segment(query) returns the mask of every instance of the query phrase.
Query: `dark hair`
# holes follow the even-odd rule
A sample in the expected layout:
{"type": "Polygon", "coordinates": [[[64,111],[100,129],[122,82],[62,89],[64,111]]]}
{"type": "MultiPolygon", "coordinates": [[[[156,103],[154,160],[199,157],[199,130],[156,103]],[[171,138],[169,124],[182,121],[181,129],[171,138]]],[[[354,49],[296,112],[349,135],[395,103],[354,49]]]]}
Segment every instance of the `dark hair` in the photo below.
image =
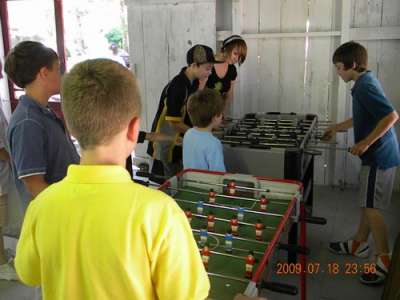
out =
{"type": "Polygon", "coordinates": [[[38,42],[32,41],[23,41],[15,46],[9,53],[6,58],[4,69],[6,73],[9,77],[18,87],[22,88],[34,81],[41,68],[46,67],[51,70],[54,62],[54,61],[58,60],[58,56],[56,52],[50,48],[49,48],[38,42]]]}
{"type": "Polygon", "coordinates": [[[225,106],[225,102],[223,98],[217,90],[206,88],[198,91],[190,96],[188,102],[188,107],[187,109],[191,120],[194,126],[202,128],[209,126],[212,121],[212,118],[219,115],[223,112],[225,106]]]}
{"type": "Polygon", "coordinates": [[[368,60],[368,56],[366,48],[360,44],[351,40],[350,42],[345,43],[338,47],[335,51],[333,55],[332,60],[334,64],[339,63],[343,63],[345,70],[353,68],[354,63],[356,65],[355,70],[358,72],[363,72],[367,70],[368,60]]]}

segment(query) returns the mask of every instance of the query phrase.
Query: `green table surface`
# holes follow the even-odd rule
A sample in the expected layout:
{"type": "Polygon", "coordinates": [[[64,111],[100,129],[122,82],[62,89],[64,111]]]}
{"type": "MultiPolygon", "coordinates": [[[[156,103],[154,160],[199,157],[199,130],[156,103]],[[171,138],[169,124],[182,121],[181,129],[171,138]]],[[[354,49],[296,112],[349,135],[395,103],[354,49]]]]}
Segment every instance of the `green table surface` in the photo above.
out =
{"type": "MultiPolygon", "coordinates": [[[[255,272],[269,242],[273,237],[282,218],[281,216],[264,215],[250,212],[245,212],[243,221],[239,221],[238,237],[244,240],[234,238],[232,245],[233,249],[232,253],[225,253],[225,241],[224,237],[226,232],[230,227],[230,221],[237,211],[219,207],[208,207],[208,190],[188,186],[184,186],[173,192],[173,197],[183,210],[191,210],[193,214],[191,225],[195,237],[201,250],[199,231],[202,227],[207,226],[207,216],[211,210],[217,219],[226,219],[226,221],[222,220],[215,220],[215,226],[214,233],[210,232],[209,233],[207,242],[211,251],[209,262],[208,271],[211,284],[210,299],[227,300],[233,299],[235,294],[244,292],[249,282],[245,277],[245,258],[250,250],[254,252],[256,263],[253,268],[255,272]],[[258,219],[266,226],[263,232],[261,241],[257,241],[254,226],[258,219]],[[202,215],[196,216],[197,212],[196,205],[198,201],[204,201],[204,206],[202,215]],[[218,275],[222,275],[229,278],[218,277],[218,275]],[[247,224],[241,224],[240,222],[249,223],[247,224]]],[[[216,205],[225,205],[237,209],[239,206],[250,210],[261,212],[258,200],[252,201],[247,201],[243,199],[232,199],[217,195],[216,200],[216,205]]],[[[268,198],[269,202],[266,213],[283,215],[287,211],[290,200],[276,200],[272,198],[268,198]]],[[[236,195],[252,198],[251,194],[245,193],[236,195]]]]}

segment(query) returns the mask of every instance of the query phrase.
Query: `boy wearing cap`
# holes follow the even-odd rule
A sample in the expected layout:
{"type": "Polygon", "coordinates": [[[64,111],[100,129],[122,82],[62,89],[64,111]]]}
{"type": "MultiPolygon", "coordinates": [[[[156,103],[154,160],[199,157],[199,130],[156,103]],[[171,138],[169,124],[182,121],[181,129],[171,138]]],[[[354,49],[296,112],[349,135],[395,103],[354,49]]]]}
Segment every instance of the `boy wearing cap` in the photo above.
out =
{"type": "Polygon", "coordinates": [[[162,162],[165,176],[170,177],[174,175],[182,169],[182,146],[177,144],[177,139],[193,126],[187,113],[186,103],[189,96],[197,90],[199,86],[199,80],[206,80],[210,74],[213,64],[219,62],[215,60],[213,50],[207,46],[198,44],[192,47],[187,53],[187,66],[182,69],[180,73],[171,80],[164,88],[161,95],[159,105],[152,127],[152,132],[161,133],[175,136],[175,141],[154,142],[149,144],[148,153],[158,160],[162,162]]]}

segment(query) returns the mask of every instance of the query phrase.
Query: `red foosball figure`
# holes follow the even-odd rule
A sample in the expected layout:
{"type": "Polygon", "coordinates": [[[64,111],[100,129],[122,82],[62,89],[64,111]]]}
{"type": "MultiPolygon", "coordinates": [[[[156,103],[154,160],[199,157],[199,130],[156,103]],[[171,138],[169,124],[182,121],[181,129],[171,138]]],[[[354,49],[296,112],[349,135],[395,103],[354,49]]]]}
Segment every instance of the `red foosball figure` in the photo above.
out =
{"type": "Polygon", "coordinates": [[[189,222],[190,224],[192,220],[192,211],[190,209],[186,209],[188,210],[185,210],[185,214],[189,222]]]}
{"type": "Polygon", "coordinates": [[[210,232],[214,232],[215,220],[215,216],[211,210],[207,218],[207,223],[208,231],[210,232]]]}
{"type": "Polygon", "coordinates": [[[255,259],[253,251],[249,251],[249,253],[246,258],[246,268],[245,277],[249,279],[251,279],[253,275],[253,270],[255,262],[255,259]]]}
{"type": "Polygon", "coordinates": [[[235,180],[231,180],[228,184],[228,194],[232,196],[235,195],[236,189],[236,184],[235,180]]]}
{"type": "Polygon", "coordinates": [[[236,215],[234,215],[231,220],[230,222],[232,234],[235,236],[238,236],[238,231],[239,223],[238,219],[236,215]]]}
{"type": "Polygon", "coordinates": [[[265,196],[266,195],[262,195],[259,201],[260,207],[260,208],[262,211],[266,211],[267,210],[267,206],[269,202],[265,196]]]}
{"type": "Polygon", "coordinates": [[[214,204],[216,201],[216,192],[212,189],[210,189],[208,194],[208,198],[209,202],[210,203],[214,204]]]}
{"type": "Polygon", "coordinates": [[[263,228],[264,230],[264,225],[261,221],[261,220],[258,219],[256,224],[255,225],[256,240],[261,240],[262,238],[263,228]]]}
{"type": "Polygon", "coordinates": [[[208,270],[208,264],[210,256],[210,252],[208,246],[209,245],[205,245],[202,250],[201,253],[203,263],[206,270],[208,270]]]}

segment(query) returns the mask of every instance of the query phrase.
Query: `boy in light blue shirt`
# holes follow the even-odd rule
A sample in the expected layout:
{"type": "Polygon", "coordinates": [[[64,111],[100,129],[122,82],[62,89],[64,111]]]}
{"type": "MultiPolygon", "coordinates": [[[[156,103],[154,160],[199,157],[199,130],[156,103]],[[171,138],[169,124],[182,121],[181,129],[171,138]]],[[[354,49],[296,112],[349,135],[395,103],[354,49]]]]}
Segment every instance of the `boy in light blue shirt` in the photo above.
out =
{"type": "Polygon", "coordinates": [[[183,141],[183,164],[185,169],[199,169],[226,172],[224,161],[222,145],[220,141],[212,135],[212,130],[216,128],[221,124],[223,116],[223,112],[225,105],[223,98],[217,91],[207,88],[191,95],[188,101],[188,112],[194,127],[190,129],[185,133],[183,141]]]}

